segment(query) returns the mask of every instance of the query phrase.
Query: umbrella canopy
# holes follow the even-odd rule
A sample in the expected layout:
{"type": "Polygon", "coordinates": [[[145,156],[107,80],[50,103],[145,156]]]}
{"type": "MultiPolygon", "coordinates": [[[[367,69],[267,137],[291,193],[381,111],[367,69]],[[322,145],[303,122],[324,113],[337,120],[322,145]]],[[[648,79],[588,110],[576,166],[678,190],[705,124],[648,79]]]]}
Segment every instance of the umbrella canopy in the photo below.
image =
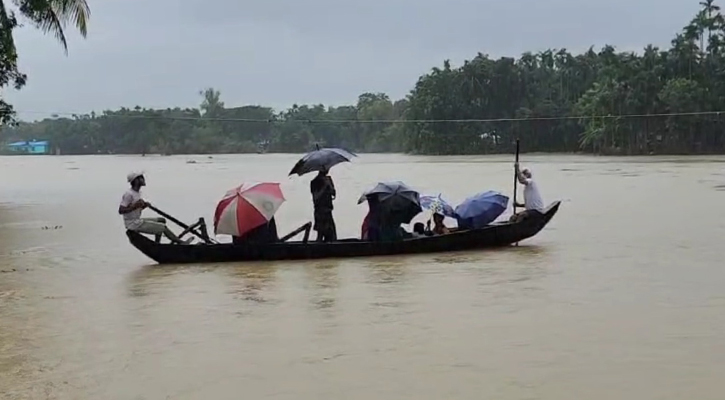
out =
{"type": "Polygon", "coordinates": [[[484,227],[492,222],[506,210],[508,203],[509,197],[495,191],[485,191],[477,194],[468,198],[455,208],[455,212],[459,222],[459,226],[464,226],[473,229],[484,227]]]}
{"type": "Polygon", "coordinates": [[[424,195],[420,196],[420,201],[421,207],[450,218],[457,218],[453,207],[446,201],[442,197],[440,193],[436,196],[428,195],[424,195]]]}
{"type": "Polygon", "coordinates": [[[214,218],[214,226],[215,234],[225,234],[235,236],[241,236],[245,233],[266,223],[272,218],[285,199],[278,183],[265,182],[259,183],[245,183],[227,192],[216,208],[214,218]]]}
{"type": "Polygon", "coordinates": [[[411,188],[402,182],[397,181],[391,182],[381,182],[371,189],[363,193],[358,202],[359,205],[365,201],[375,201],[375,206],[378,212],[384,215],[386,219],[394,223],[409,223],[418,214],[422,211],[419,192],[411,188]]]}
{"type": "Polygon", "coordinates": [[[343,162],[348,162],[357,155],[339,148],[318,148],[314,151],[308,153],[299,160],[292,169],[289,174],[290,175],[296,174],[300,176],[313,171],[319,171],[323,169],[329,170],[333,166],[343,162]]]}

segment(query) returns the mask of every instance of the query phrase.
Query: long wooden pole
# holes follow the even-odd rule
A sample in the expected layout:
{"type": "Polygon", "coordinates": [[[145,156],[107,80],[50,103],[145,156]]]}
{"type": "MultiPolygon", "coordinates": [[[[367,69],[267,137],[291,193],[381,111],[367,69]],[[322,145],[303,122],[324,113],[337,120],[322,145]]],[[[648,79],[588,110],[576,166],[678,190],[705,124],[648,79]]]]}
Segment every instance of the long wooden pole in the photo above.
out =
{"type": "Polygon", "coordinates": [[[167,213],[157,208],[152,205],[149,205],[148,208],[165,218],[176,224],[190,233],[191,233],[208,243],[213,243],[212,239],[208,237],[204,237],[204,235],[193,228],[167,213]]]}
{"type": "MultiPolygon", "coordinates": [[[[518,175],[516,169],[516,167],[514,167],[513,190],[513,214],[516,215],[517,199],[517,187],[518,175]]],[[[519,139],[516,139],[515,162],[517,165],[519,161],[520,143],[519,139]]]]}
{"type": "MultiPolygon", "coordinates": [[[[516,140],[515,161],[513,183],[513,214],[516,215],[517,201],[517,185],[518,177],[516,165],[519,161],[520,146],[520,142],[518,138],[516,140]]],[[[515,245],[518,246],[518,242],[516,242],[515,245]]]]}

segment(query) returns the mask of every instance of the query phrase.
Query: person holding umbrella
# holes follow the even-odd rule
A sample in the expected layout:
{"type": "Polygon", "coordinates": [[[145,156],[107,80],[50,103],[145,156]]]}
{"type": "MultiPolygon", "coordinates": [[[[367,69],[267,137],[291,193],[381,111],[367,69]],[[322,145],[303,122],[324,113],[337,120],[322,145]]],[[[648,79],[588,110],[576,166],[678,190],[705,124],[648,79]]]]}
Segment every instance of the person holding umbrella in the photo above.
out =
{"type": "Polygon", "coordinates": [[[455,216],[455,213],[451,206],[446,203],[440,195],[427,204],[427,208],[431,209],[434,226],[432,230],[430,226],[431,220],[427,220],[427,230],[436,235],[441,235],[450,233],[453,231],[444,224],[444,216],[455,216]]]}
{"type": "Polygon", "coordinates": [[[316,150],[308,153],[297,162],[288,175],[296,174],[300,176],[313,171],[318,171],[318,175],[310,182],[310,188],[313,199],[314,211],[314,229],[317,233],[317,241],[323,241],[327,242],[337,240],[336,228],[332,213],[334,200],[336,196],[336,192],[332,178],[327,174],[330,168],[342,162],[348,162],[356,155],[343,149],[337,148],[321,148],[316,144],[316,150]]]}
{"type": "Polygon", "coordinates": [[[444,216],[438,212],[434,212],[432,215],[434,225],[432,231],[430,228],[430,220],[428,220],[427,225],[428,230],[432,232],[433,234],[438,235],[442,235],[447,234],[453,231],[445,225],[444,220],[444,216]]]}
{"type": "Polygon", "coordinates": [[[373,188],[363,193],[357,204],[367,201],[370,207],[367,228],[367,241],[396,241],[404,239],[402,224],[408,224],[418,214],[422,211],[419,193],[402,182],[398,181],[380,182],[373,188]]]}
{"type": "Polygon", "coordinates": [[[328,169],[325,167],[321,167],[317,176],[310,182],[310,190],[313,198],[314,214],[314,224],[313,228],[317,233],[317,241],[329,242],[337,240],[336,227],[332,213],[333,209],[333,201],[336,197],[336,191],[333,180],[328,174],[328,169]]]}
{"type": "Polygon", "coordinates": [[[276,212],[286,200],[281,190],[279,182],[246,182],[228,191],[217,205],[214,215],[214,234],[231,235],[233,244],[258,244],[279,242],[279,238],[275,218],[276,212]]]}

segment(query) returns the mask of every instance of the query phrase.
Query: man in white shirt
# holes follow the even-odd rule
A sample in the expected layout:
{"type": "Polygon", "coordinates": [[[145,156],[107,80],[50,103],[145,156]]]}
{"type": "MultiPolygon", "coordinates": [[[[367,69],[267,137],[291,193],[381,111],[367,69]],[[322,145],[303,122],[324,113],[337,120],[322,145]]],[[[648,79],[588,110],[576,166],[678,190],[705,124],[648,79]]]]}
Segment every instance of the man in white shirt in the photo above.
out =
{"type": "Polygon", "coordinates": [[[159,242],[161,235],[166,236],[170,241],[180,244],[187,244],[191,242],[191,238],[184,241],[180,239],[166,226],[164,218],[141,218],[142,210],[151,204],[141,199],[140,188],[146,185],[144,177],[142,173],[133,172],[127,175],[127,180],[131,187],[122,197],[118,212],[123,218],[126,229],[142,233],[154,235],[159,242]]]}
{"type": "Polygon", "coordinates": [[[528,168],[520,169],[519,163],[515,163],[515,170],[518,181],[525,186],[523,192],[524,200],[524,204],[517,203],[516,207],[526,208],[524,212],[517,214],[512,217],[512,221],[518,221],[526,217],[529,211],[534,210],[539,212],[543,212],[545,207],[543,200],[536,183],[532,178],[532,173],[528,168]]]}

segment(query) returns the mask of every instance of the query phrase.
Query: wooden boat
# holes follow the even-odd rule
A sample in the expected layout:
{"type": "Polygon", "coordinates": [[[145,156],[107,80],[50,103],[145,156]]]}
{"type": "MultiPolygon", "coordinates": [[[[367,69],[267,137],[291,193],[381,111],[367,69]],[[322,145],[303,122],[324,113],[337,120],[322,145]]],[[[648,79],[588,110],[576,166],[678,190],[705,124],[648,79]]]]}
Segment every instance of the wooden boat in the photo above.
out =
{"type": "Polygon", "coordinates": [[[557,201],[548,206],[543,212],[534,212],[520,222],[508,222],[496,223],[480,229],[456,232],[445,235],[413,238],[395,242],[370,242],[357,239],[345,239],[330,243],[309,242],[305,239],[300,241],[259,244],[205,243],[184,245],[184,244],[159,243],[137,232],[127,231],[127,235],[132,245],[159,264],[204,263],[231,262],[268,260],[303,260],[329,258],[343,258],[406,254],[432,253],[480,249],[505,246],[525,240],[535,235],[543,229],[558,211],[561,202],[557,201]]]}

